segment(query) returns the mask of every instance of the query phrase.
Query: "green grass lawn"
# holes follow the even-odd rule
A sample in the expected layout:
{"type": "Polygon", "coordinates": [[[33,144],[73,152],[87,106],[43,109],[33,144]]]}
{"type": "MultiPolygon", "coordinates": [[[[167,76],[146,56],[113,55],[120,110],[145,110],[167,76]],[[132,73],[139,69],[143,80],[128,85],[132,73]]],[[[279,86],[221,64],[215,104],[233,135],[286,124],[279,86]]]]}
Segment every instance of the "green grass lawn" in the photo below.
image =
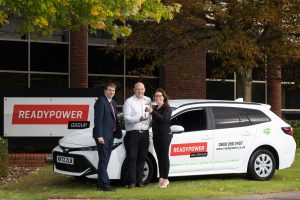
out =
{"type": "Polygon", "coordinates": [[[116,192],[106,192],[96,191],[93,181],[85,179],[81,180],[66,176],[56,174],[52,172],[52,166],[48,166],[44,167],[32,174],[21,179],[16,182],[0,186],[0,199],[26,199],[30,200],[35,199],[62,198],[119,199],[195,199],[203,197],[214,197],[233,196],[286,191],[293,191],[300,190],[300,149],[297,149],[296,160],[292,167],[284,170],[276,171],[275,176],[269,181],[252,181],[248,180],[242,175],[201,176],[193,177],[188,177],[172,179],[170,185],[167,189],[161,189],[156,187],[156,183],[149,184],[144,188],[140,188],[128,190],[118,181],[115,181],[111,184],[116,187],[116,192]]]}

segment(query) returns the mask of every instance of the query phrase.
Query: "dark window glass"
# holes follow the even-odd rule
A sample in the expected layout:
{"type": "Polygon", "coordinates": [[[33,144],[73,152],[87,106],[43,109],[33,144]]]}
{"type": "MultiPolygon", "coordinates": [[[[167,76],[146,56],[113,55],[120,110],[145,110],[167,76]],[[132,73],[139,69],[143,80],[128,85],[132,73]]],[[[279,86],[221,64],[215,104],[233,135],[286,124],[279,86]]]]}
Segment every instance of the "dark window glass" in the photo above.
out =
{"type": "Polygon", "coordinates": [[[250,121],[247,115],[248,111],[247,113],[248,109],[240,108],[238,108],[238,111],[240,119],[240,126],[247,126],[251,125],[250,121]]]}
{"type": "Polygon", "coordinates": [[[219,59],[214,58],[213,54],[207,53],[206,56],[206,77],[209,78],[216,78],[233,79],[234,77],[234,73],[230,72],[227,72],[231,69],[221,68],[222,66],[223,61],[219,59]]]}
{"type": "Polygon", "coordinates": [[[28,88],[28,75],[26,74],[7,73],[0,73],[0,88],[28,88]]]}
{"type": "Polygon", "coordinates": [[[300,96],[300,89],[298,88],[294,85],[285,85],[283,86],[282,87],[282,107],[286,109],[300,109],[300,100],[299,102],[300,96]]]}
{"type": "Polygon", "coordinates": [[[27,71],[28,69],[28,43],[26,42],[3,41],[0,41],[0,70],[18,70],[27,71]]]}
{"type": "Polygon", "coordinates": [[[200,109],[202,110],[193,110],[180,114],[172,119],[171,121],[171,125],[180,125],[184,127],[186,133],[187,132],[192,131],[205,130],[207,126],[206,125],[206,113],[204,109],[200,109]]]}
{"type": "Polygon", "coordinates": [[[134,75],[138,75],[142,74],[150,76],[159,76],[159,68],[151,64],[155,58],[153,50],[149,50],[133,49],[131,50],[126,50],[126,74],[134,75]]]}
{"type": "Polygon", "coordinates": [[[88,51],[88,57],[89,73],[92,74],[116,74],[121,75],[123,74],[124,64],[124,51],[121,49],[105,47],[93,46],[89,46],[88,51]]]}
{"type": "Polygon", "coordinates": [[[115,83],[117,87],[116,92],[114,98],[116,101],[118,105],[122,105],[124,102],[123,103],[124,92],[123,85],[124,78],[114,77],[101,77],[89,76],[88,85],[89,83],[89,88],[104,88],[106,84],[106,83],[111,82],[115,83]]]}
{"type": "Polygon", "coordinates": [[[133,91],[134,85],[136,82],[140,82],[144,83],[146,89],[145,94],[145,96],[147,96],[153,99],[153,96],[155,92],[156,88],[158,88],[159,84],[159,79],[153,78],[127,78],[126,81],[126,89],[125,93],[126,97],[127,98],[133,95],[134,93],[133,91]]]}
{"type": "Polygon", "coordinates": [[[215,125],[217,129],[228,128],[238,127],[241,126],[239,116],[237,112],[237,109],[230,107],[212,107],[212,109],[215,121],[215,125]]]}
{"type": "Polygon", "coordinates": [[[31,43],[31,70],[34,71],[56,72],[68,72],[68,45],[66,44],[55,44],[43,43],[39,43],[33,42],[35,43],[31,43]]]}
{"type": "Polygon", "coordinates": [[[252,79],[255,80],[265,80],[265,69],[262,65],[259,67],[253,68],[252,73],[252,79]]]}
{"type": "Polygon", "coordinates": [[[252,86],[252,102],[266,103],[265,102],[265,84],[263,83],[253,83],[252,86]]]}
{"type": "Polygon", "coordinates": [[[31,88],[68,88],[68,76],[66,75],[54,75],[36,74],[31,74],[31,79],[30,77],[31,83],[31,88]]]}
{"type": "Polygon", "coordinates": [[[246,116],[247,114],[248,119],[250,120],[251,124],[257,124],[267,122],[271,120],[261,111],[252,109],[244,109],[240,111],[243,112],[246,116]]]}
{"type": "Polygon", "coordinates": [[[206,91],[206,95],[207,99],[211,99],[228,100],[233,100],[234,98],[234,84],[231,82],[210,81],[209,81],[207,81],[206,84],[207,86],[206,91]]]}

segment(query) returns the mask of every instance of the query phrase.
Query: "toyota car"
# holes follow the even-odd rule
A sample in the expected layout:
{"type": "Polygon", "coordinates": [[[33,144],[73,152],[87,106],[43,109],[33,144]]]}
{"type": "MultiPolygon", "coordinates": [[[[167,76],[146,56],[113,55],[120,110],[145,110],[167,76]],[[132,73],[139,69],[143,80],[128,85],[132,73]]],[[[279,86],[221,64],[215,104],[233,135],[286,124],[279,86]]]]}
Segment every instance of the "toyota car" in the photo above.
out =
{"type": "MultiPolygon", "coordinates": [[[[236,173],[245,174],[251,179],[258,180],[268,180],[272,178],[276,170],[284,169],[291,166],[295,158],[296,144],[292,136],[293,132],[292,127],[281,119],[270,110],[270,106],[265,104],[233,101],[207,100],[173,100],[169,102],[173,109],[171,123],[171,129],[173,136],[169,151],[170,161],[170,177],[216,174],[232,174],[236,173]]],[[[92,128],[89,128],[77,131],[59,140],[58,146],[53,149],[54,172],[71,176],[84,177],[97,179],[97,172],[98,156],[95,142],[92,136],[92,128]]],[[[113,149],[108,166],[108,172],[110,179],[121,179],[125,181],[126,175],[125,161],[126,155],[123,140],[125,133],[123,129],[123,138],[114,140],[113,149]]],[[[158,178],[158,164],[152,141],[151,127],[150,129],[150,145],[147,158],[144,169],[144,176],[143,183],[146,184],[154,178],[158,178]]],[[[118,116],[122,119],[122,115],[118,116]]]]}

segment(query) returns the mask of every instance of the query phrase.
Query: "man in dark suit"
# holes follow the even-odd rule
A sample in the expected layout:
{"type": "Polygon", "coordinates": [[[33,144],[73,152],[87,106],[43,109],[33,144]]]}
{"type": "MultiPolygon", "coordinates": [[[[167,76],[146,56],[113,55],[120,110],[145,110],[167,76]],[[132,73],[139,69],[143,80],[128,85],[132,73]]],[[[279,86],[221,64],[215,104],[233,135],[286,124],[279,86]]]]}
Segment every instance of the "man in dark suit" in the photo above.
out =
{"type": "Polygon", "coordinates": [[[95,102],[94,109],[94,123],[93,136],[97,145],[99,161],[98,164],[98,173],[97,188],[104,191],[113,191],[112,187],[110,186],[110,182],[107,171],[107,168],[113,145],[114,135],[118,133],[117,137],[119,138],[122,137],[121,130],[118,130],[119,126],[116,113],[116,102],[112,99],[115,94],[116,86],[114,83],[108,83],[105,87],[104,92],[104,96],[97,98],[99,99],[95,102]]]}

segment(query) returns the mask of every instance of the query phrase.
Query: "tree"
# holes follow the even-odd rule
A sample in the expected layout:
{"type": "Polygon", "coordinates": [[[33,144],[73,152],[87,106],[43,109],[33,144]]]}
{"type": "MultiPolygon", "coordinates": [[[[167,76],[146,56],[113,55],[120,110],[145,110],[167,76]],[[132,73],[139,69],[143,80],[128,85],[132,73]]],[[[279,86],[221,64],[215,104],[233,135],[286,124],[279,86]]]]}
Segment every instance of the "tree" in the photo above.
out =
{"type": "Polygon", "coordinates": [[[58,30],[65,29],[70,30],[70,73],[69,80],[71,88],[84,88],[88,87],[88,53],[87,48],[88,44],[87,35],[87,31],[94,32],[98,30],[104,30],[110,33],[113,39],[130,35],[132,30],[130,25],[127,21],[145,22],[149,20],[159,22],[163,19],[169,20],[173,18],[173,14],[179,11],[180,5],[176,3],[165,5],[159,0],[25,0],[0,0],[0,25],[7,23],[13,18],[19,25],[21,33],[39,36],[51,35],[58,30]]]}
{"type": "MultiPolygon", "coordinates": [[[[235,72],[241,89],[237,95],[243,96],[246,101],[251,101],[252,81],[252,72],[253,68],[268,66],[268,70],[266,75],[269,80],[278,78],[280,66],[289,58],[293,58],[300,57],[299,38],[300,34],[300,18],[299,11],[300,5],[297,0],[226,0],[208,0],[204,1],[190,0],[182,0],[178,2],[182,5],[181,12],[171,21],[163,22],[158,27],[151,24],[145,25],[134,33],[135,38],[132,40],[146,42],[147,45],[157,49],[158,54],[167,51],[173,51],[172,56],[175,56],[179,49],[191,47],[197,47],[211,53],[215,58],[223,61],[221,68],[219,70],[220,74],[223,74],[235,72]]],[[[169,59],[164,57],[162,60],[169,59]]]]}
{"type": "Polygon", "coordinates": [[[140,21],[155,20],[153,21],[159,22],[163,19],[169,20],[173,18],[174,12],[178,12],[180,8],[180,5],[176,3],[165,5],[159,0],[113,0],[109,1],[103,0],[25,0],[0,0],[0,25],[7,23],[13,18],[17,20],[20,25],[20,31],[24,33],[30,33],[42,35],[50,35],[58,30],[65,29],[78,30],[82,26],[88,26],[90,31],[103,30],[110,32],[113,38],[123,37],[129,35],[131,32],[131,27],[125,24],[127,20],[140,21]]]}

